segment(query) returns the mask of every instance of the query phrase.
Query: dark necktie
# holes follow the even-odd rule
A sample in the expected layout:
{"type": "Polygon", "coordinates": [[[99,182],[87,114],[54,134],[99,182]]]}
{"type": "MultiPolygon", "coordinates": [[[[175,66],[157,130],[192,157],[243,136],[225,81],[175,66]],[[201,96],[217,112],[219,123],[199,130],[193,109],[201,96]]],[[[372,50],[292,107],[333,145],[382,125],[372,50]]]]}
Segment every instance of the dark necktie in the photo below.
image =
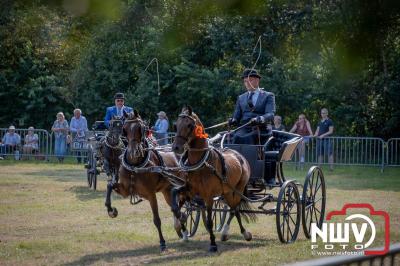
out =
{"type": "Polygon", "coordinates": [[[254,92],[250,92],[248,99],[248,106],[252,109],[254,106],[253,102],[253,98],[254,92]]]}

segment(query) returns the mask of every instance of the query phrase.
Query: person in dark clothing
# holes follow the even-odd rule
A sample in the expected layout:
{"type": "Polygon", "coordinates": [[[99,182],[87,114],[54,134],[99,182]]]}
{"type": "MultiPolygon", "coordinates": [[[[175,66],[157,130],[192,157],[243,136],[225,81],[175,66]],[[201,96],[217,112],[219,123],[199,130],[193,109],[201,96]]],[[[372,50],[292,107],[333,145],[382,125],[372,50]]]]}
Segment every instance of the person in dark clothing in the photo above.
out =
{"type": "Polygon", "coordinates": [[[265,124],[273,120],[275,112],[275,97],[273,93],[265,91],[263,88],[259,88],[259,82],[261,77],[255,69],[246,69],[243,73],[242,78],[247,91],[239,96],[237,100],[235,109],[232,117],[229,121],[229,124],[243,125],[251,121],[252,123],[236,132],[233,138],[233,142],[236,144],[260,144],[259,134],[264,137],[270,133],[265,124]]]}
{"type": "MultiPolygon", "coordinates": [[[[233,137],[233,144],[248,144],[252,145],[259,144],[263,144],[271,134],[271,126],[267,127],[267,124],[271,124],[274,118],[276,108],[275,103],[275,97],[273,93],[264,91],[264,89],[259,87],[259,82],[261,77],[255,69],[246,69],[243,73],[242,78],[247,91],[239,96],[237,100],[235,109],[232,117],[229,121],[229,125],[244,125],[251,121],[250,124],[236,131],[233,137]]],[[[265,164],[264,177],[266,184],[273,186],[276,181],[276,162],[266,159],[265,164]]]]}
{"type": "Polygon", "coordinates": [[[332,144],[330,139],[325,137],[331,136],[333,134],[334,126],[333,122],[328,116],[328,111],[326,108],[322,108],[324,109],[321,109],[321,119],[319,123],[314,136],[319,138],[317,140],[317,145],[318,163],[322,163],[324,155],[327,154],[328,156],[328,160],[330,167],[331,172],[333,169],[333,149],[332,144]]]}

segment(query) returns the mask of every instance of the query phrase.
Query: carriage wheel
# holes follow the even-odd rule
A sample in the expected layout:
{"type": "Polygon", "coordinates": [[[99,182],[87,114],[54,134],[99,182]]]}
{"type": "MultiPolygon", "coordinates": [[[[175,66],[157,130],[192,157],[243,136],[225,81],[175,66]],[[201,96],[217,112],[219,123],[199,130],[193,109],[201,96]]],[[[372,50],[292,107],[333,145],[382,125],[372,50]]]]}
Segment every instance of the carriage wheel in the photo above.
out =
{"type": "Polygon", "coordinates": [[[186,201],[182,207],[184,213],[187,217],[186,227],[189,233],[188,237],[190,237],[194,236],[197,230],[199,224],[200,216],[200,207],[196,204],[195,203],[186,201]]]}
{"type": "Polygon", "coordinates": [[[88,155],[88,161],[86,166],[85,166],[87,169],[87,177],[88,187],[91,188],[92,186],[92,174],[94,166],[93,157],[93,151],[90,149],[89,148],[88,155]]]}
{"type": "Polygon", "coordinates": [[[305,236],[310,239],[311,235],[310,233],[311,229],[311,224],[316,223],[317,227],[321,229],[324,218],[326,202],[326,190],[324,178],[322,171],[319,167],[313,166],[308,171],[304,185],[302,197],[302,224],[305,236]]]}
{"type": "Polygon", "coordinates": [[[279,240],[283,243],[290,243],[295,241],[297,237],[299,231],[300,225],[300,207],[301,203],[298,189],[296,184],[292,181],[286,181],[282,186],[279,192],[277,201],[276,214],[276,223],[279,240]]]}
{"type": "MultiPolygon", "coordinates": [[[[213,231],[216,232],[220,232],[222,229],[224,225],[229,208],[227,204],[225,203],[221,197],[216,197],[218,198],[214,198],[212,215],[213,225],[213,231]]],[[[206,213],[206,212],[203,208],[202,213],[202,215],[203,223],[208,232],[207,224],[206,213]]]]}
{"type": "Polygon", "coordinates": [[[92,174],[89,168],[87,171],[87,177],[88,187],[91,188],[92,186],[92,174]]]}
{"type": "Polygon", "coordinates": [[[96,171],[94,174],[93,172],[92,179],[92,187],[95,192],[97,188],[97,169],[94,171],[96,171]]]}

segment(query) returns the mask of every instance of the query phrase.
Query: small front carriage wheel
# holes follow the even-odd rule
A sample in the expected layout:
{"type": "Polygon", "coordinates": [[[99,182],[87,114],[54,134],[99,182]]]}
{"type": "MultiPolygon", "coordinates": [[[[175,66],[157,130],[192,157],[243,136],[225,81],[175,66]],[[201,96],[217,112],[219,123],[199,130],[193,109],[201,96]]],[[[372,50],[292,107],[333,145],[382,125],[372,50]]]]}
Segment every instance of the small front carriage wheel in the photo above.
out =
{"type": "Polygon", "coordinates": [[[186,227],[188,231],[188,237],[193,237],[195,234],[197,230],[200,218],[200,207],[195,203],[191,201],[190,202],[186,201],[182,207],[183,213],[186,215],[187,219],[186,223],[186,227]]]}
{"type": "MultiPolygon", "coordinates": [[[[220,232],[222,229],[224,225],[229,208],[227,204],[225,202],[222,197],[215,197],[213,203],[212,213],[213,229],[214,232],[220,232]]],[[[202,209],[202,214],[203,224],[204,224],[207,231],[208,231],[206,215],[206,211],[202,209]]]]}

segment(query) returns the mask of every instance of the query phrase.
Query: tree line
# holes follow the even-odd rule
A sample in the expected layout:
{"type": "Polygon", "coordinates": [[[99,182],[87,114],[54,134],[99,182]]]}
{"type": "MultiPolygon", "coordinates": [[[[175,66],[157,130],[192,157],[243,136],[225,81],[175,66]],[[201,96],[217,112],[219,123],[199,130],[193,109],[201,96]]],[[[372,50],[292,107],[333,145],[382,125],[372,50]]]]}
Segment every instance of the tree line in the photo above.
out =
{"type": "Polygon", "coordinates": [[[44,1],[3,0],[0,18],[0,127],[6,127],[11,124],[23,127],[50,128],[57,112],[62,111],[70,118],[74,108],[80,108],[90,123],[103,118],[106,106],[112,105],[114,92],[125,92],[127,104],[139,110],[143,117],[154,122],[158,111],[164,110],[173,121],[183,105],[190,104],[208,126],[225,120],[231,116],[237,96],[245,91],[240,76],[244,68],[255,66],[262,76],[261,86],[276,94],[277,113],[283,117],[286,127],[291,127],[300,113],[305,113],[315,128],[321,107],[328,108],[335,125],[337,135],[386,137],[400,137],[400,91],[399,87],[400,59],[399,16],[400,4],[396,1],[373,0],[321,1],[282,1],[240,0],[210,1],[180,0],[44,1]],[[158,74],[156,64],[147,65],[154,58],[158,58],[158,74]]]}

